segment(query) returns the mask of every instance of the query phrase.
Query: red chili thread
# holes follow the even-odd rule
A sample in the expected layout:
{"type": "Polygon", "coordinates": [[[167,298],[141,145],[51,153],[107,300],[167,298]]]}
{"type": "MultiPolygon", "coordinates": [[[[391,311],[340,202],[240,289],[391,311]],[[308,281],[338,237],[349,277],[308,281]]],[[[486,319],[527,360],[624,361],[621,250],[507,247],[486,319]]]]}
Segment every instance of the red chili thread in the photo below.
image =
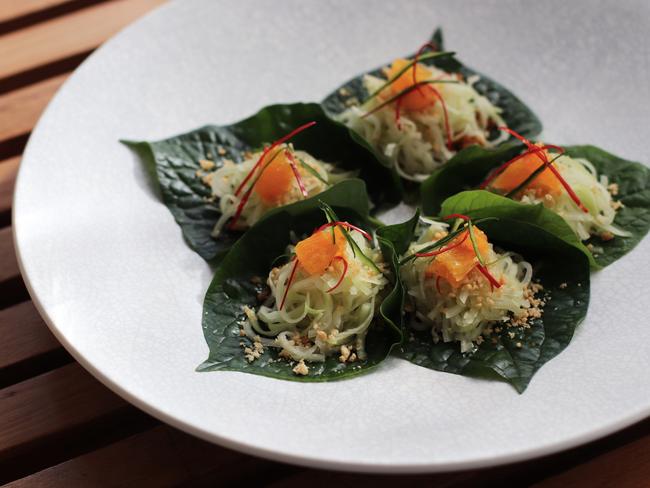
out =
{"type": "Polygon", "coordinates": [[[294,278],[299,262],[297,258],[294,258],[294,265],[292,269],[288,280],[287,281],[286,286],[281,303],[279,309],[280,310],[282,310],[286,300],[288,292],[294,278]]]}
{"type": "Polygon", "coordinates": [[[489,272],[486,267],[482,265],[480,263],[476,265],[476,267],[486,278],[490,284],[492,290],[494,287],[499,288],[502,286],[500,282],[495,279],[489,272]]]}
{"type": "Polygon", "coordinates": [[[296,179],[298,185],[303,197],[307,198],[309,196],[307,191],[301,178],[294,158],[290,151],[285,150],[285,156],[289,162],[290,165],[296,179]]]}
{"type": "Polygon", "coordinates": [[[439,276],[436,277],[435,286],[439,294],[442,295],[442,292],[440,288],[440,283],[441,277],[439,276]]]}
{"type": "Polygon", "coordinates": [[[238,205],[235,213],[228,226],[229,230],[234,230],[237,222],[241,216],[244,208],[249,199],[253,189],[254,185],[251,186],[246,192],[243,196],[238,205]]]}
{"type": "Polygon", "coordinates": [[[335,256],[332,261],[332,265],[335,259],[336,260],[341,260],[343,264],[343,271],[339,279],[335,285],[325,292],[329,293],[333,291],[337,288],[339,287],[347,273],[348,269],[348,263],[346,259],[341,256],[335,256]]]}

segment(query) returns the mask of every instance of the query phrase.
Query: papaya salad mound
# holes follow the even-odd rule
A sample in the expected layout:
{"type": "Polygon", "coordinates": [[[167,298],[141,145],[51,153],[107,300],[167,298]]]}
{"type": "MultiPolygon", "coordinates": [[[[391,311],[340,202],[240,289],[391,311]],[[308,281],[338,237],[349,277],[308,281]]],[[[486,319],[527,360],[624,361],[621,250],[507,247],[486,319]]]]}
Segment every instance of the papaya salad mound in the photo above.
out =
{"type": "Polygon", "coordinates": [[[349,81],[324,100],[323,104],[328,111],[360,135],[389,161],[404,179],[422,182],[435,170],[454,158],[463,149],[477,145],[488,148],[496,147],[509,139],[509,135],[495,130],[499,126],[507,124],[531,136],[541,132],[541,125],[535,115],[512,94],[500,85],[464,66],[454,58],[453,53],[443,51],[442,34],[438,29],[430,42],[423,45],[413,57],[395,59],[390,64],[349,81]]]}
{"type": "Polygon", "coordinates": [[[362,215],[348,208],[334,209],[323,201],[294,215],[281,211],[257,223],[236,243],[218,268],[205,298],[203,328],[210,350],[209,358],[199,367],[199,371],[227,370],[240,371],[293,380],[322,381],[338,379],[360,374],[378,365],[400,340],[401,294],[395,290],[396,278],[377,241],[368,231],[362,215]]]}
{"type": "Polygon", "coordinates": [[[422,206],[426,212],[437,212],[445,196],[453,195],[469,187],[485,190],[505,198],[482,197],[484,205],[512,208],[513,204],[542,206],[562,218],[578,239],[588,248],[595,266],[606,266],[633,248],[650,229],[650,171],[643,165],[621,159],[593,146],[581,146],[565,147],[539,142],[534,143],[512,130],[504,127],[502,131],[510,133],[524,143],[515,150],[485,152],[475,149],[476,161],[456,161],[434,173],[421,187],[422,206]],[[506,198],[512,202],[502,201],[506,198]]]}
{"type": "Polygon", "coordinates": [[[244,232],[267,215],[278,209],[299,204],[330,191],[336,192],[337,184],[350,179],[360,178],[366,181],[370,197],[376,210],[398,203],[402,194],[399,179],[394,170],[382,164],[372,149],[343,125],[329,118],[318,104],[271,105],[250,117],[234,124],[223,126],[207,126],[188,133],[157,142],[122,141],[135,150],[157,182],[163,200],[180,226],[189,245],[207,261],[220,258],[244,232]]]}
{"type": "Polygon", "coordinates": [[[404,294],[404,340],[395,354],[418,365],[437,370],[469,376],[505,380],[520,392],[524,391],[536,371],[568,345],[575,329],[585,316],[589,299],[589,261],[582,251],[532,223],[487,215],[477,220],[458,213],[439,220],[421,218],[418,213],[406,224],[401,225],[401,239],[395,240],[396,230],[391,227],[378,229],[378,235],[390,236],[400,256],[400,285],[404,294]]]}

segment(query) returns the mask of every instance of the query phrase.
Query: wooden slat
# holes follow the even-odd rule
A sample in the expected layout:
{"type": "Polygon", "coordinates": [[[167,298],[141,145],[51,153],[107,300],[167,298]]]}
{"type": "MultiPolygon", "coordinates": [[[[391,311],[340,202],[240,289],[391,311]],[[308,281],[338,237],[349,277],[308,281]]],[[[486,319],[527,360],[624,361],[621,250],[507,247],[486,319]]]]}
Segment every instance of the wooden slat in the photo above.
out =
{"type": "Polygon", "coordinates": [[[31,302],[25,302],[0,311],[0,369],[7,368],[26,360],[61,348],[60,344],[50,332],[31,302]]]}
{"type": "Polygon", "coordinates": [[[0,462],[13,458],[31,445],[73,429],[82,427],[125,407],[126,403],[98,382],[78,364],[74,363],[0,390],[0,462]]]}
{"type": "Polygon", "coordinates": [[[0,79],[34,68],[43,64],[59,60],[94,49],[105,40],[127,24],[141,16],[148,11],[164,2],[164,0],[114,0],[100,4],[10,33],[2,37],[0,44],[0,79]]]}
{"type": "Polygon", "coordinates": [[[593,488],[615,487],[620,488],[644,488],[650,486],[650,435],[597,457],[588,462],[534,485],[537,488],[576,488],[586,486],[593,488]]]}
{"type": "Polygon", "coordinates": [[[185,472],[173,450],[169,445],[169,440],[164,427],[159,427],[143,435],[137,436],[42,471],[23,479],[10,483],[5,487],[41,487],[96,486],[137,486],[141,487],[168,486],[178,483],[184,479],[185,472]]]}
{"type": "Polygon", "coordinates": [[[13,192],[14,186],[19,164],[21,157],[15,157],[0,162],[0,214],[7,212],[10,210],[12,204],[13,192]]]}
{"type": "Polygon", "coordinates": [[[66,73],[28,86],[20,89],[14,90],[0,96],[0,141],[12,138],[31,131],[49,101],[70,74],[66,73]]]}
{"type": "Polygon", "coordinates": [[[0,3],[0,22],[3,22],[27,15],[35,13],[48,8],[56,7],[71,1],[69,0],[2,0],[0,3]]]}
{"type": "Polygon", "coordinates": [[[209,486],[222,486],[233,483],[233,479],[243,479],[255,469],[262,476],[264,467],[271,463],[252,458],[196,439],[166,426],[160,426],[144,433],[133,436],[91,453],[75,458],[12,483],[5,486],[14,488],[21,487],[118,486],[161,487],[187,484],[210,473],[216,473],[209,486]]]}
{"type": "Polygon", "coordinates": [[[16,259],[12,237],[12,232],[11,227],[7,227],[0,229],[0,283],[4,281],[19,275],[19,268],[16,259]]]}

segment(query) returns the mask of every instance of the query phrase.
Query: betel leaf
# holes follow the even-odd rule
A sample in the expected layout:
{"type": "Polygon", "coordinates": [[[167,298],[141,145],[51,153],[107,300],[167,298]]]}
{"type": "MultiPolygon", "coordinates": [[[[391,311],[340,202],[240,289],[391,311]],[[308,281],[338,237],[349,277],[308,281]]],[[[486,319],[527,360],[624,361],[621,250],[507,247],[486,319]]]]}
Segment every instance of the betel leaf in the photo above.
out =
{"type": "Polygon", "coordinates": [[[444,216],[456,213],[466,215],[475,220],[486,217],[495,217],[506,218],[511,221],[524,223],[530,226],[535,226],[554,235],[584,253],[593,267],[598,267],[591,253],[565,221],[558,215],[544,207],[542,204],[532,205],[523,204],[496,194],[483,190],[461,192],[445,200],[442,205],[440,215],[444,216]]]}
{"type": "Polygon", "coordinates": [[[547,301],[541,319],[531,320],[529,329],[503,329],[480,344],[474,352],[461,353],[458,342],[433,342],[430,331],[415,331],[410,328],[407,315],[403,328],[405,337],[402,344],[393,354],[417,365],[440,371],[485,379],[496,379],[508,382],[520,393],[526,389],[533,376],[544,364],[562,351],[571,341],[575,329],[585,317],[589,299],[589,264],[585,254],[556,236],[533,224],[497,216],[497,219],[481,222],[480,227],[487,235],[491,242],[505,250],[518,252],[534,266],[534,278],[540,280],[547,301]],[[508,332],[514,332],[514,338],[508,332]]]}
{"type": "MultiPolygon", "coordinates": [[[[617,237],[607,242],[596,236],[585,243],[593,245],[595,251],[591,263],[596,267],[604,267],[619,259],[637,245],[650,229],[650,169],[642,164],[622,159],[594,146],[564,146],[567,156],[578,158],[584,158],[592,163],[599,175],[607,176],[610,182],[617,184],[619,188],[618,195],[613,198],[623,203],[624,207],[618,210],[613,225],[632,234],[627,237],[617,237]]],[[[506,146],[492,150],[474,147],[466,159],[461,152],[445,165],[434,172],[421,186],[421,204],[425,214],[432,215],[439,213],[442,202],[448,197],[464,190],[475,188],[482,182],[490,171],[520,153],[525,148],[521,145],[512,144],[508,150],[506,146]]],[[[514,201],[511,208],[529,206],[514,201]]],[[[522,207],[521,212],[527,212],[522,207]]]]}
{"type": "Polygon", "coordinates": [[[417,209],[414,216],[410,219],[404,222],[380,227],[377,231],[377,235],[382,239],[390,243],[398,255],[404,254],[407,250],[411,242],[419,221],[420,213],[417,209]]]}
{"type": "Polygon", "coordinates": [[[591,162],[599,173],[607,176],[610,182],[618,184],[618,194],[613,198],[622,202],[624,206],[618,210],[613,224],[619,228],[631,233],[630,236],[622,237],[616,236],[613,240],[605,241],[597,237],[590,238],[586,243],[594,245],[594,258],[600,266],[607,266],[629,252],[640,242],[650,229],[650,169],[645,165],[620,158],[597,147],[589,145],[565,147],[567,154],[575,158],[583,158],[591,162]]]}
{"type": "MultiPolygon", "coordinates": [[[[396,312],[393,318],[392,322],[401,329],[403,329],[403,314],[405,293],[403,284],[400,278],[399,267],[399,259],[401,255],[405,253],[409,246],[411,237],[415,230],[419,221],[419,210],[416,210],[414,216],[410,219],[402,223],[381,226],[376,232],[377,239],[382,251],[384,258],[388,263],[391,269],[392,291],[385,299],[381,306],[389,307],[396,312]]],[[[401,338],[403,341],[403,334],[401,338]]]]}
{"type": "Polygon", "coordinates": [[[299,103],[288,105],[274,105],[264,108],[252,116],[230,125],[218,126],[206,126],[187,133],[156,142],[121,141],[137,152],[149,172],[155,175],[163,200],[180,226],[189,245],[206,260],[212,260],[224,254],[240,236],[243,232],[224,230],[217,240],[210,235],[221,214],[217,204],[208,200],[212,193],[197,174],[200,169],[200,161],[204,159],[214,161],[218,168],[228,159],[240,164],[245,152],[260,149],[265,143],[271,143],[307,122],[316,121],[316,125],[290,139],[296,149],[304,150],[316,158],[334,164],[344,170],[358,170],[360,178],[366,181],[371,199],[377,209],[398,203],[401,196],[400,180],[393,171],[382,164],[374,151],[343,125],[329,118],[317,103],[299,103]]]}
{"type": "Polygon", "coordinates": [[[523,150],[523,144],[516,142],[512,142],[493,149],[484,148],[479,146],[473,146],[460,152],[450,159],[447,163],[436,170],[420,185],[420,202],[422,210],[425,215],[437,215],[440,211],[442,202],[448,198],[462,191],[475,189],[484,179],[488,172],[500,164],[513,158],[523,150]]]}
{"type": "MultiPolygon", "coordinates": [[[[258,279],[265,281],[278,256],[285,254],[287,245],[291,242],[291,235],[300,236],[308,235],[316,228],[326,222],[324,214],[316,204],[303,206],[300,212],[290,213],[282,209],[257,223],[237,242],[217,268],[215,275],[206,293],[203,311],[203,333],[209,348],[209,358],[198,367],[197,371],[239,371],[287,380],[306,381],[326,381],[342,379],[364,373],[380,364],[388,355],[390,350],[401,341],[400,323],[402,292],[391,287],[386,288],[386,294],[366,339],[368,358],[364,361],[352,363],[341,363],[337,357],[332,357],[321,363],[308,363],[310,373],[303,377],[292,372],[292,364],[278,357],[277,350],[267,347],[261,357],[250,363],[244,357],[242,344],[250,345],[252,341],[239,335],[239,324],[245,316],[241,308],[245,305],[255,308],[259,305],[258,294],[262,289],[258,279]]],[[[340,219],[368,228],[365,220],[350,208],[328,202],[340,219]]]]}
{"type": "MultiPolygon", "coordinates": [[[[518,98],[502,85],[466,66],[455,57],[443,57],[424,60],[423,63],[435,66],[448,72],[460,72],[466,80],[468,76],[479,75],[480,79],[473,85],[477,91],[488,98],[495,105],[502,109],[502,116],[508,127],[527,137],[533,137],[541,132],[542,128],[541,122],[533,112],[518,98]]],[[[335,115],[342,113],[355,99],[362,102],[367,98],[368,94],[363,85],[363,76],[369,74],[374,76],[383,77],[383,66],[365,73],[361,74],[343,84],[325,98],[322,103],[328,113],[335,115]]],[[[439,27],[433,34],[431,41],[441,51],[445,50],[442,33],[439,27]]],[[[407,57],[412,59],[416,54],[412,54],[407,57]]]]}

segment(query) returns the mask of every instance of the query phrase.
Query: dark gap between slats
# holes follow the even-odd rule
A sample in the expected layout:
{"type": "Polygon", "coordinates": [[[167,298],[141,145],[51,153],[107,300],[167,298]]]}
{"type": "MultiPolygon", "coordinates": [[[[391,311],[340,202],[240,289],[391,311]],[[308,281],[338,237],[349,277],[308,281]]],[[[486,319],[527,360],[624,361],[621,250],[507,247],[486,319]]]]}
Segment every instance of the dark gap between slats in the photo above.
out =
{"type": "Polygon", "coordinates": [[[0,79],[0,94],[4,93],[71,71],[79,65],[93,50],[89,50],[72,56],[54,61],[48,63],[11,76],[0,79]]]}
{"type": "Polygon", "coordinates": [[[104,2],[106,0],[73,0],[63,4],[54,6],[35,12],[29,13],[19,17],[2,22],[0,22],[0,35],[8,33],[17,30],[67,14],[104,2]]]}
{"type": "Polygon", "coordinates": [[[0,213],[0,228],[3,228],[11,225],[12,220],[11,215],[11,211],[9,208],[8,210],[2,211],[0,213]]]}
{"type": "Polygon", "coordinates": [[[200,476],[194,477],[178,485],[177,488],[210,488],[216,486],[223,488],[256,487],[266,486],[294,475],[305,469],[299,467],[272,461],[268,461],[256,458],[251,458],[246,455],[241,461],[234,464],[226,470],[222,467],[213,470],[200,476]]]}
{"type": "Polygon", "coordinates": [[[60,434],[49,436],[23,446],[15,452],[8,453],[0,462],[0,485],[19,479],[68,460],[96,450],[118,441],[149,429],[159,424],[158,421],[132,406],[128,406],[104,418],[95,419],[90,425],[83,425],[60,434]]]}
{"type": "Polygon", "coordinates": [[[0,159],[5,159],[22,154],[30,134],[26,133],[0,142],[0,159]]]}
{"type": "Polygon", "coordinates": [[[60,348],[40,355],[34,356],[0,370],[0,389],[4,388],[47,372],[75,361],[62,346],[60,348]]]}
{"type": "Polygon", "coordinates": [[[23,281],[21,276],[16,276],[0,283],[0,310],[31,299],[23,281]]]}

